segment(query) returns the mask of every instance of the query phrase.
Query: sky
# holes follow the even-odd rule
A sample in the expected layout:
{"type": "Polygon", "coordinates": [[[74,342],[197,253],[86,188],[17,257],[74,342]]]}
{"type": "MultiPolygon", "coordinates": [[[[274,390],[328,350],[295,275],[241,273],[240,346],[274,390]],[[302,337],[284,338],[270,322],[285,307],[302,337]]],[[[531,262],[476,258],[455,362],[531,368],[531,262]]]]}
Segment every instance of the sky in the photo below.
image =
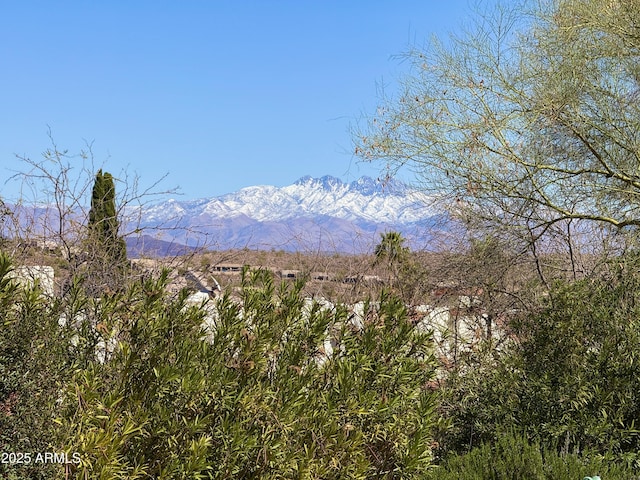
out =
{"type": "Polygon", "coordinates": [[[12,176],[28,167],[19,157],[39,161],[52,142],[72,155],[91,147],[95,165],[122,179],[137,176],[142,189],[166,176],[157,189],[177,188],[184,199],[218,196],[251,185],[289,185],[302,176],[333,175],[345,181],[381,175],[381,165],[363,164],[354,156],[350,128],[377,108],[380,87],[392,95],[409,66],[396,57],[415,45],[422,45],[435,35],[444,38],[474,14],[472,0],[235,0],[196,0],[30,1],[0,1],[0,197],[10,201],[20,196],[20,185],[12,176]]]}

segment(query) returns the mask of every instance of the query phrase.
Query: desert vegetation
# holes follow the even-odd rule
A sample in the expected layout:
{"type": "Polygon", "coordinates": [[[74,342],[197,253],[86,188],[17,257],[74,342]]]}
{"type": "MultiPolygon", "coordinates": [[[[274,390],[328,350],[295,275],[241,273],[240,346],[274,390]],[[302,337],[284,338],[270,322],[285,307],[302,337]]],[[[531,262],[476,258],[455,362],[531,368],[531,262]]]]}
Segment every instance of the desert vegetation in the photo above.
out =
{"type": "Polygon", "coordinates": [[[403,58],[411,64],[398,97],[382,98],[376,113],[354,128],[355,153],[365,161],[379,162],[390,175],[406,167],[416,172],[416,181],[424,190],[440,196],[454,218],[465,227],[466,246],[445,265],[452,275],[481,294],[486,340],[452,358],[439,386],[441,415],[452,422],[437,436],[441,460],[438,472],[461,478],[573,478],[598,473],[588,469],[611,468],[608,478],[630,478],[637,467],[637,398],[634,374],[637,351],[637,259],[638,149],[637,68],[640,9],[633,1],[566,0],[501,6],[479,14],[464,34],[408,51],[403,58]],[[567,473],[576,458],[585,469],[583,473],[567,473]],[[558,457],[568,469],[556,471],[558,457]],[[513,463],[516,453],[527,461],[513,463]],[[615,468],[631,469],[613,474],[615,468]]]}
{"type": "Polygon", "coordinates": [[[408,164],[421,182],[446,205],[452,233],[449,243],[430,250],[412,252],[399,231],[382,233],[375,250],[359,255],[207,248],[171,258],[128,258],[123,237],[131,233],[122,226],[127,204],[141,206],[152,189],[136,194],[135,183],[87,166],[73,182],[66,154],[53,147],[40,162],[26,159],[25,178],[45,181],[53,214],[29,217],[25,205],[2,205],[0,256],[0,477],[9,479],[92,478],[366,479],[449,478],[631,479],[640,476],[640,373],[640,251],[638,245],[638,69],[640,9],[633,1],[563,0],[539,3],[532,11],[504,7],[485,15],[467,36],[407,53],[413,65],[399,99],[383,99],[379,111],[354,132],[356,154],[368,161],[380,161],[390,174],[408,164]]]}
{"type": "MultiPolygon", "coordinates": [[[[78,275],[57,279],[55,294],[45,294],[38,284],[17,282],[11,258],[3,252],[0,275],[3,335],[0,346],[2,372],[2,447],[4,452],[55,452],[68,463],[4,463],[1,468],[8,478],[443,478],[522,478],[572,478],[597,473],[606,478],[629,478],[636,473],[636,375],[634,365],[639,346],[636,323],[638,257],[632,251],[613,256],[583,255],[579,266],[563,255],[521,253],[491,239],[469,240],[447,252],[413,252],[402,247],[401,234],[380,237],[380,248],[368,255],[352,256],[253,251],[205,252],[180,259],[148,259],[122,279],[117,289],[107,281],[101,289],[84,281],[92,262],[78,275]],[[180,280],[182,271],[220,279],[221,290],[196,303],[190,301],[193,286],[180,280]],[[342,282],[334,276],[314,281],[307,273],[318,268],[329,273],[347,265],[354,276],[374,273],[385,281],[375,284],[342,282]],[[238,273],[212,273],[219,264],[243,265],[238,273]],[[300,272],[297,278],[280,277],[277,271],[300,272]],[[428,316],[435,310],[448,312],[445,320],[428,316]],[[352,305],[364,299],[359,317],[352,305]],[[575,280],[573,271],[586,272],[575,280]]],[[[59,252],[31,251],[41,262],[61,263],[59,252]]],[[[10,251],[16,243],[6,238],[2,251],[10,251]]]]}

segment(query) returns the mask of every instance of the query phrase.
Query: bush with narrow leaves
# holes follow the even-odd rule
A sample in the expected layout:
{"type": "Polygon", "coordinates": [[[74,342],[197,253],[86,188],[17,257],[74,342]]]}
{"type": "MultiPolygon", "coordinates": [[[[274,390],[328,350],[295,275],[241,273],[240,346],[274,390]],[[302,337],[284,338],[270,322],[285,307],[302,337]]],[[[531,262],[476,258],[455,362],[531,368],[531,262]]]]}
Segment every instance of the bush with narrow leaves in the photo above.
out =
{"type": "Polygon", "coordinates": [[[165,292],[166,276],[136,284],[127,291],[86,303],[83,318],[91,318],[105,340],[117,340],[106,361],[93,361],[77,371],[66,392],[65,407],[60,419],[69,450],[80,453],[83,461],[72,473],[80,478],[419,478],[431,467],[431,432],[435,422],[433,394],[426,387],[435,372],[429,335],[415,333],[404,306],[395,298],[384,295],[375,309],[371,303],[363,329],[355,329],[348,321],[346,309],[326,310],[318,304],[305,305],[301,282],[275,284],[270,271],[245,271],[239,302],[228,295],[218,301],[214,335],[202,328],[206,311],[188,304],[186,291],[171,299],[165,292]],[[330,359],[323,350],[328,335],[333,335],[337,345],[330,359]]]}
{"type": "Polygon", "coordinates": [[[22,287],[13,277],[11,259],[0,251],[0,452],[3,456],[0,466],[0,478],[25,479],[37,479],[54,478],[60,473],[60,467],[49,463],[35,463],[35,453],[62,452],[65,441],[54,420],[58,412],[58,402],[61,392],[69,379],[71,371],[71,360],[67,345],[66,330],[59,326],[60,302],[44,297],[38,285],[22,287]],[[32,456],[29,460],[25,454],[32,456]]]}

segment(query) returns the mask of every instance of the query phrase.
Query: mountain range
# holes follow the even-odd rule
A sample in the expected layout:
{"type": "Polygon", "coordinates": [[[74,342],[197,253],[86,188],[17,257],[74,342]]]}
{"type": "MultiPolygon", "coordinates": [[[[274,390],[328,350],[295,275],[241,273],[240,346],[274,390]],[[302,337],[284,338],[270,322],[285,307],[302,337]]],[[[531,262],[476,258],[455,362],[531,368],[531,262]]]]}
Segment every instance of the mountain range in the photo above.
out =
{"type": "Polygon", "coordinates": [[[356,253],[371,252],[380,239],[380,233],[392,230],[401,232],[413,248],[424,248],[437,236],[445,231],[446,215],[443,209],[435,206],[435,198],[393,179],[383,182],[367,177],[348,183],[331,176],[316,178],[304,176],[291,185],[280,187],[265,185],[248,187],[218,197],[189,200],[169,199],[132,213],[141,220],[137,226],[145,235],[129,239],[129,251],[135,255],[146,253],[160,254],[178,251],[184,246],[191,248],[201,246],[218,250],[241,248],[296,251],[356,253]]]}

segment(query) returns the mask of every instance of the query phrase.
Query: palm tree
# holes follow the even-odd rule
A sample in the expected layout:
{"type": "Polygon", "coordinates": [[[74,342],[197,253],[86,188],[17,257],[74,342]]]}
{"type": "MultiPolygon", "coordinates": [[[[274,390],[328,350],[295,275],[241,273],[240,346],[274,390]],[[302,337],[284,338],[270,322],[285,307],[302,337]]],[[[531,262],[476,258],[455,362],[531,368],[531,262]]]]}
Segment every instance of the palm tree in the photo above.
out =
{"type": "Polygon", "coordinates": [[[398,232],[391,231],[381,234],[381,241],[375,248],[374,253],[375,257],[374,264],[375,265],[385,262],[388,275],[388,284],[393,287],[398,280],[399,268],[407,259],[409,248],[404,246],[405,238],[398,232]]]}

